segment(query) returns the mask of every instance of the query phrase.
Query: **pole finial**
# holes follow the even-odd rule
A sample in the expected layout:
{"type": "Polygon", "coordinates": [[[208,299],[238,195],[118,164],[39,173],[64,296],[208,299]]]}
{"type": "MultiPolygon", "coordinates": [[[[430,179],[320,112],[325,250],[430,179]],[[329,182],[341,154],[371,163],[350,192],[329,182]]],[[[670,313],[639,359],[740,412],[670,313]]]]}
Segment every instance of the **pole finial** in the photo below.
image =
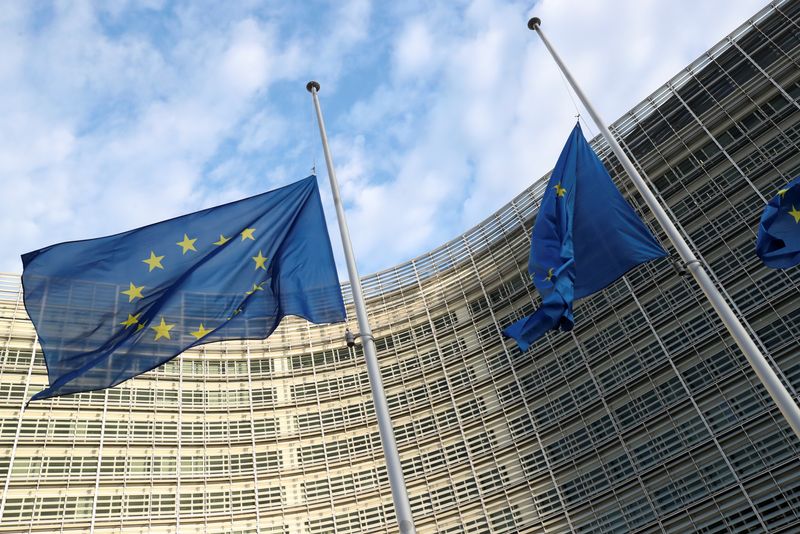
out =
{"type": "Polygon", "coordinates": [[[529,19],[527,25],[530,30],[536,30],[537,27],[541,25],[541,19],[537,17],[532,17],[534,18],[529,19]]]}
{"type": "Polygon", "coordinates": [[[312,80],[307,83],[306,88],[308,92],[312,92],[312,89],[316,90],[316,92],[320,92],[320,84],[316,81],[312,80]]]}

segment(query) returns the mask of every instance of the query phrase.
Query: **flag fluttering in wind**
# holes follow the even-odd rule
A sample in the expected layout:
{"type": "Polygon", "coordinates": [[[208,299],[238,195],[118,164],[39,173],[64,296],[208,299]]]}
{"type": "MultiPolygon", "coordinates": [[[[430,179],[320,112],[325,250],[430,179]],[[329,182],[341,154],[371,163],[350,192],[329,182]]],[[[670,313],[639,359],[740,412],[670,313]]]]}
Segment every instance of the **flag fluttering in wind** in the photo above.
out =
{"type": "Polygon", "coordinates": [[[163,364],[190,347],[219,340],[263,338],[272,333],[285,315],[297,315],[317,324],[345,321],[345,311],[315,175],[280,189],[108,237],[57,244],[23,255],[23,284],[25,307],[36,329],[47,366],[50,387],[33,396],[32,400],[110,387],[163,364]]]}
{"type": "Polygon", "coordinates": [[[605,288],[638,264],[665,256],[665,252],[616,188],[602,163],[586,141],[578,123],[571,134],[550,177],[533,229],[528,270],[543,300],[542,306],[531,315],[516,322],[505,329],[503,334],[516,340],[521,350],[527,350],[530,345],[551,329],[571,330],[574,324],[572,309],[573,301],[605,288]]]}
{"type": "Polygon", "coordinates": [[[779,190],[777,195],[771,199],[765,208],[760,221],[756,244],[756,253],[763,263],[769,267],[779,269],[785,269],[800,264],[800,176],[779,190]]]}

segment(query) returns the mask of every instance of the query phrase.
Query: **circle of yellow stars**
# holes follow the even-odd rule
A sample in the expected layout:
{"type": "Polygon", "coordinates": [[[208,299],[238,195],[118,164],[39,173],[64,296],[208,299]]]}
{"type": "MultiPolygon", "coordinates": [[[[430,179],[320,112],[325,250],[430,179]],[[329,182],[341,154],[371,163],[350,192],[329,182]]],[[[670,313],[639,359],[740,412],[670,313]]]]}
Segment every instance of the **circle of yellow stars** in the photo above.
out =
{"type": "MultiPolygon", "coordinates": [[[[177,323],[168,323],[162,315],[158,324],[149,327],[154,333],[154,342],[162,339],[171,340],[172,331],[177,323]]],[[[154,250],[150,250],[149,256],[141,261],[148,266],[148,274],[156,269],[165,270],[163,262],[167,254],[157,254],[154,250]]],[[[130,280],[128,288],[119,293],[128,296],[128,302],[132,303],[136,299],[144,299],[145,284],[139,285],[130,280]]],[[[198,251],[196,244],[199,238],[184,233],[182,240],[175,242],[181,249],[181,255],[198,251]]],[[[126,330],[135,326],[134,332],[139,332],[147,326],[140,320],[142,312],[135,314],[128,313],[127,319],[119,323],[126,330]]],[[[252,257],[255,272],[259,270],[267,271],[266,263],[269,259],[260,248],[257,255],[252,257]]],[[[198,340],[213,332],[214,328],[207,328],[204,323],[200,323],[196,330],[188,332],[192,336],[198,340]]],[[[255,241],[256,228],[247,227],[240,232],[241,242],[249,240],[255,241]]],[[[233,238],[219,233],[219,239],[211,244],[218,246],[223,246],[230,242],[233,238]]],[[[253,284],[252,288],[244,293],[246,297],[258,291],[264,291],[264,282],[253,284]]],[[[237,308],[228,320],[241,313],[242,307],[237,308]]]]}

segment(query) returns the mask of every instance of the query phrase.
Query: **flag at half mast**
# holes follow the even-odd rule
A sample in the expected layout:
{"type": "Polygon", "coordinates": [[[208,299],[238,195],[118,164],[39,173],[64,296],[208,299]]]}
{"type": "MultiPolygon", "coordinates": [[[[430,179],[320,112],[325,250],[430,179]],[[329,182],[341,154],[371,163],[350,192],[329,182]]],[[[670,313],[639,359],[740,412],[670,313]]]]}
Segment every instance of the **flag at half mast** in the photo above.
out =
{"type": "Polygon", "coordinates": [[[608,286],[632,268],[644,262],[667,255],[616,188],[600,160],[586,141],[578,124],[576,124],[552,172],[533,228],[528,270],[543,300],[542,305],[533,315],[524,318],[504,329],[503,334],[516,340],[521,350],[527,350],[531,344],[552,329],[571,330],[574,324],[572,309],[574,300],[590,295],[608,286]]]}
{"type": "Polygon", "coordinates": [[[110,387],[165,363],[190,347],[221,340],[264,338],[273,332],[285,315],[295,315],[315,323],[333,323],[345,321],[345,311],[315,175],[279,189],[108,237],[57,244],[23,255],[23,283],[25,307],[36,329],[48,371],[49,387],[33,396],[32,400],[110,387]]]}

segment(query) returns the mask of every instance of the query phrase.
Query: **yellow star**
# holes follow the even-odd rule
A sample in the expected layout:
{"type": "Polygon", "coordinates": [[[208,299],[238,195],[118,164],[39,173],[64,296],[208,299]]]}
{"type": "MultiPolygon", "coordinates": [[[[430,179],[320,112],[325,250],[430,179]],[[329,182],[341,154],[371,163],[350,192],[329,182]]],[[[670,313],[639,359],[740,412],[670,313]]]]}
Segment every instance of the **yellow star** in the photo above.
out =
{"type": "Polygon", "coordinates": [[[259,252],[258,256],[252,258],[255,262],[255,268],[256,270],[260,268],[266,271],[265,263],[268,259],[269,258],[263,256],[261,250],[259,250],[259,252]]]}
{"type": "Polygon", "coordinates": [[[154,327],[149,327],[156,332],[155,339],[156,341],[163,337],[170,339],[170,329],[174,328],[175,324],[166,324],[164,319],[165,318],[161,317],[161,321],[159,325],[154,327]]]}
{"type": "Polygon", "coordinates": [[[212,329],[205,329],[203,323],[201,323],[197,331],[189,333],[197,339],[200,339],[209,333],[213,331],[212,329]]]}
{"type": "Polygon", "coordinates": [[[788,213],[794,217],[796,223],[800,223],[800,211],[797,210],[793,204],[792,206],[792,210],[788,212],[788,213]]]}
{"type": "Polygon", "coordinates": [[[191,250],[193,251],[197,251],[194,245],[198,238],[193,239],[189,239],[187,234],[184,234],[184,239],[181,241],[176,243],[177,245],[182,247],[182,253],[185,255],[187,251],[191,250]]]}
{"type": "Polygon", "coordinates": [[[222,234],[220,234],[220,239],[212,244],[215,244],[213,245],[221,246],[228,242],[231,238],[226,237],[222,234]]]}
{"type": "Polygon", "coordinates": [[[141,261],[149,265],[149,272],[156,268],[164,269],[160,261],[166,256],[156,256],[152,250],[149,258],[141,261]]]}
{"type": "Polygon", "coordinates": [[[255,240],[253,234],[256,229],[254,228],[246,228],[242,233],[241,231],[242,242],[246,239],[255,240]]]}
{"type": "Polygon", "coordinates": [[[554,274],[553,269],[554,268],[549,268],[548,271],[547,275],[545,279],[547,281],[551,281],[554,274]]]}
{"type": "Polygon", "coordinates": [[[566,189],[562,187],[560,183],[558,183],[553,187],[555,188],[557,197],[563,197],[566,192],[566,189]]]}
{"type": "Polygon", "coordinates": [[[244,294],[248,295],[252,294],[257,291],[263,291],[263,282],[260,284],[253,284],[253,288],[244,294]]]}
{"type": "Polygon", "coordinates": [[[778,191],[778,195],[780,195],[783,199],[784,195],[788,192],[788,189],[782,189],[778,191]]]}
{"type": "MultiPolygon", "coordinates": [[[[135,324],[138,324],[138,320],[141,315],[141,313],[137,314],[136,316],[129,314],[127,320],[120,323],[118,324],[123,325],[124,325],[126,329],[131,326],[135,324]]],[[[137,328],[137,331],[142,327],[144,326],[140,324],[137,328]]]]}
{"type": "Polygon", "coordinates": [[[129,302],[132,302],[136,298],[143,298],[142,289],[146,286],[135,286],[131,281],[129,284],[129,289],[121,292],[121,293],[129,296],[129,302]]]}
{"type": "Polygon", "coordinates": [[[142,323],[139,323],[136,329],[136,333],[137,332],[144,328],[146,326],[142,323]]]}

